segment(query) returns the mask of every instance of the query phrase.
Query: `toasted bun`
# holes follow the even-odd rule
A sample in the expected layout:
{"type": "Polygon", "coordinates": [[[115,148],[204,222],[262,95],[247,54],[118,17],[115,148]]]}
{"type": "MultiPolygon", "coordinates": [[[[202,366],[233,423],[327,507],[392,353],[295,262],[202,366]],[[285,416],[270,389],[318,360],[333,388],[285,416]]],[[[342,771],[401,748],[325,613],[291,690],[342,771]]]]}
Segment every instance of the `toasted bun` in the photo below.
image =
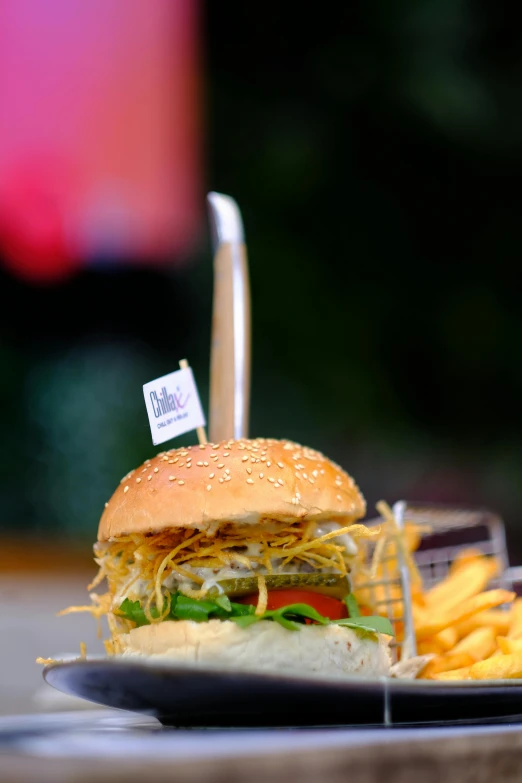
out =
{"type": "Polygon", "coordinates": [[[99,525],[98,540],[102,541],[132,533],[156,533],[165,529],[186,528],[202,530],[212,534],[224,524],[249,525],[271,521],[290,522],[296,520],[332,520],[349,522],[364,516],[366,508],[365,501],[353,479],[337,465],[318,452],[289,441],[261,439],[239,440],[170,450],[159,454],[125,476],[107,504],[99,525]]]}
{"type": "Polygon", "coordinates": [[[188,621],[167,621],[134,629],[117,637],[124,657],[137,657],[153,662],[167,662],[240,671],[267,672],[292,672],[296,674],[319,674],[323,676],[377,676],[389,674],[391,660],[387,636],[361,637],[350,629],[335,625],[323,626],[303,626],[298,632],[290,632],[274,622],[262,621],[247,628],[241,628],[231,621],[211,620],[203,623],[188,621]]]}

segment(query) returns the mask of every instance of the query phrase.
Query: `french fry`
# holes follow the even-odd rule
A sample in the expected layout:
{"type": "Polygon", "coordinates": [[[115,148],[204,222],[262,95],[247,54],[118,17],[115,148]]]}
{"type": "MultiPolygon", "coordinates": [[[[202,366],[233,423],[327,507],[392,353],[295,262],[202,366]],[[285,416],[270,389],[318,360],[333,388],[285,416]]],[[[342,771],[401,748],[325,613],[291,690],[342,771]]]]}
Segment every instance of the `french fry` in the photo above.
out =
{"type": "Polygon", "coordinates": [[[503,636],[497,636],[496,640],[498,648],[501,652],[501,653],[506,655],[510,654],[515,651],[511,647],[512,640],[510,640],[503,636]]]}
{"type": "Polygon", "coordinates": [[[510,627],[507,634],[508,638],[514,639],[522,637],[522,598],[515,598],[512,608],[512,613],[510,627]]]}
{"type": "Polygon", "coordinates": [[[519,652],[522,652],[522,639],[510,639],[506,637],[497,636],[496,640],[498,647],[502,652],[503,654],[507,655],[519,652]]]}
{"type": "Polygon", "coordinates": [[[412,615],[415,626],[420,625],[428,621],[430,614],[428,610],[424,607],[416,603],[412,604],[412,615]]]}
{"type": "Polygon", "coordinates": [[[408,521],[400,531],[392,509],[382,500],[377,506],[386,534],[374,547],[371,566],[360,572],[376,582],[371,589],[371,601],[362,601],[379,613],[379,608],[388,603],[396,622],[396,637],[399,644],[404,638],[403,616],[404,606],[400,594],[400,563],[405,562],[409,572],[412,615],[418,656],[430,656],[424,668],[416,674],[421,678],[451,682],[460,680],[483,679],[522,678],[522,595],[519,599],[514,592],[502,589],[491,589],[491,582],[501,572],[502,564],[498,558],[485,553],[473,545],[462,548],[449,567],[447,575],[428,591],[424,587],[413,554],[419,547],[423,534],[432,529],[408,521]]]}
{"type": "Polygon", "coordinates": [[[421,540],[421,532],[416,524],[410,522],[406,522],[404,528],[404,538],[405,544],[407,551],[411,553],[417,550],[420,544],[421,540]]]}
{"type": "Polygon", "coordinates": [[[512,608],[508,609],[493,609],[479,613],[473,616],[466,621],[459,623],[456,627],[459,638],[462,638],[470,634],[475,628],[482,627],[490,627],[494,629],[496,634],[504,636],[508,633],[511,624],[512,612],[512,608]]]}
{"type": "Polygon", "coordinates": [[[493,628],[489,627],[475,628],[470,634],[456,644],[452,651],[453,654],[466,653],[470,654],[474,662],[482,660],[489,657],[496,650],[496,636],[493,628]]]}
{"type": "Polygon", "coordinates": [[[441,673],[434,675],[433,679],[442,681],[463,680],[469,679],[470,666],[466,666],[461,668],[441,673]]]}
{"type": "Polygon", "coordinates": [[[424,618],[420,624],[416,626],[416,632],[417,640],[420,641],[433,636],[448,627],[466,620],[473,615],[509,602],[515,599],[516,594],[502,589],[495,589],[483,592],[468,599],[444,615],[437,615],[434,610],[432,617],[428,617],[426,612],[424,618]]]}
{"type": "MultiPolygon", "coordinates": [[[[394,514],[387,502],[381,500],[375,506],[385,522],[383,526],[388,530],[388,536],[378,541],[374,550],[370,572],[370,577],[375,578],[381,558],[386,551],[386,567],[387,575],[397,575],[399,571],[399,559],[398,554],[400,550],[409,571],[412,585],[422,585],[422,580],[411,552],[416,550],[420,544],[423,528],[410,521],[406,522],[403,529],[399,530],[394,514]]],[[[385,563],[383,559],[381,566],[385,563]]]]}
{"type": "Polygon", "coordinates": [[[470,559],[452,572],[443,580],[426,593],[426,603],[433,611],[442,612],[448,611],[458,606],[464,601],[480,593],[485,589],[492,578],[496,575],[498,568],[497,562],[491,558],[482,557],[470,559]]]}
{"type": "Polygon", "coordinates": [[[489,679],[517,679],[522,678],[522,652],[512,653],[513,654],[495,656],[485,660],[477,662],[470,667],[469,674],[470,678],[478,680],[489,679]]]}
{"type": "Polygon", "coordinates": [[[411,597],[412,603],[417,605],[421,608],[426,605],[425,596],[421,584],[416,584],[411,586],[411,597]]]}
{"type": "Polygon", "coordinates": [[[460,653],[449,653],[445,655],[437,657],[428,663],[425,668],[421,671],[420,679],[435,679],[438,674],[464,668],[468,668],[476,662],[471,654],[467,652],[460,653]]]}
{"type": "Polygon", "coordinates": [[[468,547],[468,548],[461,550],[454,559],[449,568],[449,573],[452,574],[456,572],[461,566],[466,565],[471,561],[484,558],[483,552],[477,548],[473,547],[468,547]]]}
{"type": "Polygon", "coordinates": [[[444,654],[445,650],[431,638],[424,641],[418,642],[417,647],[417,655],[434,654],[440,656],[444,654]]]}
{"type": "Polygon", "coordinates": [[[434,636],[434,642],[440,646],[444,651],[448,651],[452,650],[455,646],[458,640],[458,636],[456,628],[452,626],[441,631],[434,636]]]}

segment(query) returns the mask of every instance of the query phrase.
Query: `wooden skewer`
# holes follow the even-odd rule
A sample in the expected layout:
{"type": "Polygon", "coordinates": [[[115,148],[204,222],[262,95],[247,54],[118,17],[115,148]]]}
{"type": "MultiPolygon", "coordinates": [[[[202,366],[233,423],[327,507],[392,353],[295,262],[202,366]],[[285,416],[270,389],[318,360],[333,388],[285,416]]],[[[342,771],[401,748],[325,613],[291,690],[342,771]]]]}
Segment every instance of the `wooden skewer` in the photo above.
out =
{"type": "MultiPolygon", "coordinates": [[[[197,427],[197,434],[200,446],[208,442],[205,429],[204,427],[197,427]]],[[[186,359],[179,360],[180,369],[186,369],[190,366],[186,359]]]]}

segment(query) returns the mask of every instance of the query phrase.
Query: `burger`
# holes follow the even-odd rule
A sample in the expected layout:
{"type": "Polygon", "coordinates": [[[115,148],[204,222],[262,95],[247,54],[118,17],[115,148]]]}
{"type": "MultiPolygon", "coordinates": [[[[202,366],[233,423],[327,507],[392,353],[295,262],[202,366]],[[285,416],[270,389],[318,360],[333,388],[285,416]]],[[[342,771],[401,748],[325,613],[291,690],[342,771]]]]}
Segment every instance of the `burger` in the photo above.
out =
{"type": "Polygon", "coordinates": [[[356,521],[365,515],[366,502],[351,476],[319,452],[290,441],[258,438],[226,441],[163,451],[126,475],[104,507],[94,551],[99,573],[90,587],[92,606],[70,608],[67,612],[88,608],[96,617],[106,616],[111,637],[105,642],[108,653],[118,657],[239,670],[368,677],[388,674],[391,662],[389,645],[392,629],[387,619],[361,614],[351,590],[351,572],[357,560],[358,539],[373,533],[356,521]],[[108,587],[104,594],[94,590],[103,583],[108,587]]]}

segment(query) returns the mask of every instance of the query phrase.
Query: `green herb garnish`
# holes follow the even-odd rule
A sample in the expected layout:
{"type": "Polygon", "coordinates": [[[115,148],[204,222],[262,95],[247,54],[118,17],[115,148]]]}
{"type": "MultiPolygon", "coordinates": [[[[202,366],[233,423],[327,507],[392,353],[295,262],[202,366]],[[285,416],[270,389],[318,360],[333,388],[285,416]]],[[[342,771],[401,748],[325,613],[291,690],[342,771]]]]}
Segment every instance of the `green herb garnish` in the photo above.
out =
{"type": "MultiPolygon", "coordinates": [[[[221,595],[212,600],[208,599],[197,600],[184,595],[180,592],[171,594],[170,612],[165,619],[192,620],[198,622],[204,622],[210,619],[229,619],[233,617],[251,615],[255,613],[255,607],[231,602],[227,596],[221,595]]],[[[141,606],[139,601],[131,601],[127,598],[122,603],[119,608],[120,613],[135,623],[137,627],[150,624],[150,622],[141,606]]],[[[150,610],[150,614],[155,619],[159,617],[157,609],[154,605],[150,610]]]]}
{"type": "MultiPolygon", "coordinates": [[[[130,601],[127,597],[120,606],[119,610],[124,614],[126,618],[134,622],[137,627],[150,624],[150,622],[141,606],[139,601],[130,601]]],[[[156,607],[151,607],[150,612],[151,616],[155,619],[160,616],[156,607]]]]}
{"type": "Polygon", "coordinates": [[[349,593],[349,594],[345,596],[343,600],[347,608],[349,617],[352,618],[360,617],[361,615],[357,601],[353,593],[349,593]]]}
{"type": "Polygon", "coordinates": [[[358,629],[373,633],[381,633],[393,636],[394,634],[393,627],[388,619],[380,616],[363,616],[355,618],[350,618],[333,621],[333,624],[349,627],[355,630],[358,629]]]}
{"type": "MultiPolygon", "coordinates": [[[[354,597],[351,594],[344,599],[351,617],[335,621],[330,620],[305,603],[293,604],[274,610],[267,610],[261,615],[255,615],[255,606],[231,602],[227,596],[221,595],[211,599],[194,599],[184,595],[179,591],[170,595],[171,600],[169,615],[164,619],[183,620],[191,620],[204,623],[210,619],[228,619],[234,621],[240,627],[245,628],[264,619],[276,622],[286,629],[292,631],[299,630],[300,625],[308,619],[324,626],[333,624],[372,634],[379,633],[394,635],[392,625],[388,619],[380,616],[361,616],[354,597]]],[[[130,601],[127,597],[119,607],[119,612],[138,627],[150,624],[139,601],[130,601]]],[[[150,614],[155,619],[160,617],[156,607],[151,607],[150,614]]]]}

